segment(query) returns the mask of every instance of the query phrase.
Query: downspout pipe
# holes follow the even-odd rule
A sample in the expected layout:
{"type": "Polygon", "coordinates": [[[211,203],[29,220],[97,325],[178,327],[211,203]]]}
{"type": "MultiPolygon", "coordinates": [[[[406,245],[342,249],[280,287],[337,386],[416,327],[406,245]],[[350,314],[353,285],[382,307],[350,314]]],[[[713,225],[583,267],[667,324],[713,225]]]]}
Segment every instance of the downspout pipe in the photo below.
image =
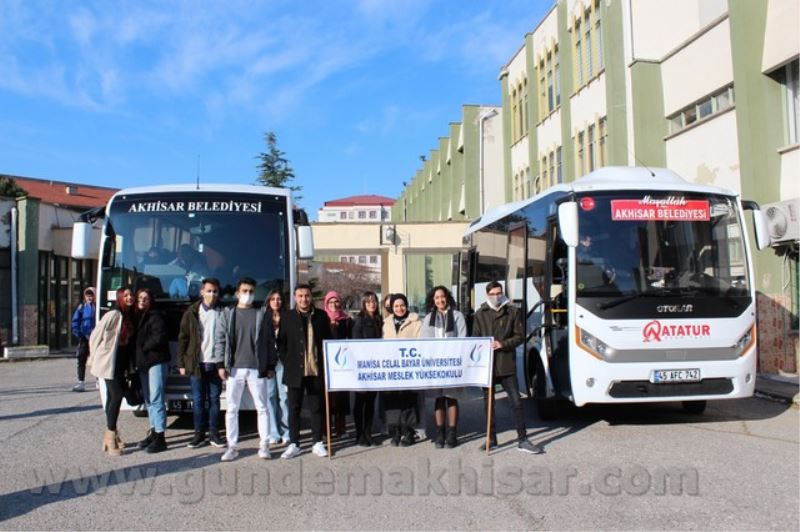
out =
{"type": "Polygon", "coordinates": [[[484,163],[485,159],[484,138],[484,125],[486,120],[496,115],[498,111],[495,109],[491,109],[484,112],[479,116],[479,200],[480,210],[479,215],[483,215],[485,211],[485,178],[484,163]]]}
{"type": "Polygon", "coordinates": [[[11,344],[15,346],[19,344],[19,323],[18,300],[18,225],[18,209],[16,205],[11,208],[10,258],[11,266],[11,317],[12,333],[11,344]]]}

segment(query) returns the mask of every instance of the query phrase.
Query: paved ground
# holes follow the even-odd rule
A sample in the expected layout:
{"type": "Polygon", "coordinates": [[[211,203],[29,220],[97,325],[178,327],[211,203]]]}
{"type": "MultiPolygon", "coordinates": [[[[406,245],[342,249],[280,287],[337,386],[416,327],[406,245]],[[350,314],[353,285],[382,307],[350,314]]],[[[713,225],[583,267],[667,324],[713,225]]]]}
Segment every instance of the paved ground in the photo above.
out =
{"type": "MultiPolygon", "coordinates": [[[[96,393],[71,394],[74,359],[0,363],[0,529],[481,529],[798,529],[799,487],[798,407],[760,398],[712,403],[702,417],[685,415],[676,404],[629,407],[593,407],[570,411],[560,422],[544,424],[528,411],[531,437],[546,446],[545,456],[527,456],[506,445],[487,458],[477,450],[483,418],[479,395],[462,407],[464,445],[453,451],[437,450],[427,441],[403,450],[386,446],[366,450],[340,444],[333,461],[308,455],[291,461],[258,461],[252,419],[241,460],[228,464],[219,463],[219,451],[208,447],[192,451],[184,447],[191,434],[191,421],[170,417],[169,450],[156,456],[134,451],[114,460],[100,453],[103,416],[96,393]]],[[[125,413],[120,424],[124,438],[131,442],[145,434],[146,421],[125,413]]],[[[511,427],[502,398],[498,405],[500,427],[511,427]]],[[[512,438],[512,430],[500,434],[501,443],[512,438]]]]}

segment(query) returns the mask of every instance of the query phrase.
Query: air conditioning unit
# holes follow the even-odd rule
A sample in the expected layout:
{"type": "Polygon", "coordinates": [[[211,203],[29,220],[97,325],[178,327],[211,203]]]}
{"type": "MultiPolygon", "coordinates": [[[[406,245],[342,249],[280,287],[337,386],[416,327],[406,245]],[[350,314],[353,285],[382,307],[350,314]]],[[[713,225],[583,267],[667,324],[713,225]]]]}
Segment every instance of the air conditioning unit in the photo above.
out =
{"type": "Polygon", "coordinates": [[[786,244],[792,242],[800,241],[800,197],[788,200],[762,205],[761,210],[766,215],[770,235],[771,245],[774,246],[786,244]]]}

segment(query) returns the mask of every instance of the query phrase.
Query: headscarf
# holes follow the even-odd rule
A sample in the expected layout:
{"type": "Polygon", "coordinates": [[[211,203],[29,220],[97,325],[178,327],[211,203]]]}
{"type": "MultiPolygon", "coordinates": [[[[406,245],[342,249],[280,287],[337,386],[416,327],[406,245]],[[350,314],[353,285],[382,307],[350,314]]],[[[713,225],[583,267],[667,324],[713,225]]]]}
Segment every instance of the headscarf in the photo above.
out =
{"type": "Polygon", "coordinates": [[[335,299],[341,302],[342,300],[338,293],[334,291],[329,291],[324,298],[324,309],[328,316],[329,320],[333,323],[337,323],[348,320],[349,316],[341,307],[336,310],[330,310],[328,305],[329,301],[335,299]]]}

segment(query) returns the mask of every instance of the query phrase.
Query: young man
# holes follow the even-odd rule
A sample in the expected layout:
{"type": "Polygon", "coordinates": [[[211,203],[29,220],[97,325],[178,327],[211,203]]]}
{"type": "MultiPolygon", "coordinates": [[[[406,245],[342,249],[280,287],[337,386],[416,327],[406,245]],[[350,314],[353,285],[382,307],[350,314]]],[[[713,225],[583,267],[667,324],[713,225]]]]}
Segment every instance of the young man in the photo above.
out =
{"type": "Polygon", "coordinates": [[[220,459],[224,461],[233,461],[238,455],[238,438],[239,434],[238,417],[241,399],[245,386],[249,389],[257,412],[257,424],[260,441],[258,455],[261,459],[270,459],[269,440],[269,421],[267,409],[267,379],[272,378],[277,359],[274,344],[270,339],[269,326],[263,335],[265,308],[255,309],[253,305],[256,282],[250,278],[242,278],[237,285],[236,295],[238,302],[235,307],[226,308],[218,314],[218,321],[215,333],[215,356],[223,355],[224,367],[218,370],[220,378],[226,381],[226,398],[227,402],[226,425],[227,449],[220,459]]]}
{"type": "Polygon", "coordinates": [[[294,293],[295,308],[285,312],[281,317],[281,328],[278,341],[281,360],[284,365],[284,383],[288,388],[288,397],[290,444],[281,456],[286,459],[293,458],[300,454],[299,442],[300,418],[304,393],[308,395],[311,413],[311,425],[313,444],[312,451],[316,456],[323,457],[327,456],[327,450],[322,438],[324,389],[324,357],[322,341],[331,337],[331,333],[328,319],[324,312],[316,310],[312,304],[311,287],[306,284],[297,284],[294,293]]]}
{"type": "Polygon", "coordinates": [[[188,447],[195,448],[203,446],[208,431],[209,443],[216,447],[223,447],[224,443],[219,435],[220,396],[222,385],[219,369],[224,369],[223,353],[214,351],[215,335],[219,313],[219,281],[214,278],[207,278],[202,281],[201,290],[201,299],[189,307],[182,317],[178,339],[178,361],[180,375],[189,375],[191,383],[195,434],[188,447]]]}
{"type": "MultiPolygon", "coordinates": [[[[487,300],[474,315],[473,337],[493,337],[494,363],[492,385],[489,391],[494,399],[495,384],[500,383],[507,395],[515,417],[519,451],[537,454],[544,452],[540,446],[532,444],[527,438],[524,414],[517,383],[516,368],[516,348],[524,341],[525,335],[520,311],[510,303],[503,293],[503,287],[498,281],[491,281],[486,287],[487,300]]],[[[492,413],[492,420],[490,432],[490,446],[497,446],[494,411],[492,413]]],[[[485,450],[485,441],[480,449],[485,450]]],[[[484,399],[488,401],[488,392],[484,399]]],[[[494,400],[492,406],[494,410],[494,400]]]]}
{"type": "Polygon", "coordinates": [[[78,380],[77,384],[73,386],[72,391],[77,392],[81,392],[85,391],[85,378],[86,364],[89,354],[89,338],[95,326],[96,310],[94,299],[95,295],[93,287],[87,287],[83,293],[84,300],[76,309],[72,317],[71,324],[71,329],[74,336],[78,339],[77,354],[77,368],[78,380]]]}

